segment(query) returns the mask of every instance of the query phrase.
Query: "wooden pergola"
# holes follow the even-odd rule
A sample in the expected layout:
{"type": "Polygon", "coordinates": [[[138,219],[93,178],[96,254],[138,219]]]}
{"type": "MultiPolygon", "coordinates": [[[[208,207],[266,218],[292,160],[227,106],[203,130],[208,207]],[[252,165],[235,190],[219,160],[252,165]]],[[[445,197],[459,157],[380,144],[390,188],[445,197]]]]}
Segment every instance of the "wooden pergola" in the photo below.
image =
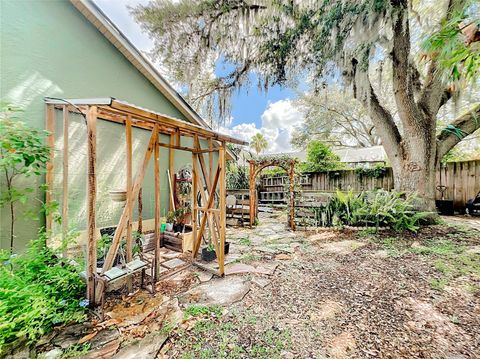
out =
{"type": "Polygon", "coordinates": [[[276,166],[282,168],[287,172],[289,179],[289,202],[288,225],[292,230],[295,230],[295,165],[298,160],[291,158],[286,159],[282,158],[265,158],[263,159],[257,159],[249,160],[250,167],[249,174],[249,199],[250,221],[250,226],[251,228],[258,216],[258,201],[256,187],[256,178],[265,167],[276,166]]]}
{"type": "MultiPolygon", "coordinates": [[[[62,216],[62,234],[65,239],[68,227],[68,138],[69,113],[81,114],[85,118],[87,135],[87,256],[86,266],[87,296],[91,304],[95,304],[97,263],[96,212],[97,191],[96,182],[96,165],[97,153],[96,124],[98,120],[111,121],[125,126],[126,146],[127,200],[114,234],[112,243],[106,256],[100,275],[111,269],[120,246],[121,238],[126,237],[126,261],[131,261],[133,256],[132,213],[135,201],[141,189],[146,170],[152,155],[154,163],[155,225],[155,278],[158,278],[158,268],[160,248],[160,202],[159,147],[169,148],[168,162],[169,174],[173,176],[174,154],[175,150],[192,152],[192,229],[194,241],[192,259],[196,259],[204,233],[208,231],[214,245],[219,265],[218,275],[224,276],[224,256],[226,213],[226,142],[244,145],[248,143],[213,131],[209,129],[165,115],[153,112],[112,98],[96,99],[62,99],[46,98],[46,127],[49,132],[48,143],[51,149],[51,156],[47,169],[46,181],[49,189],[46,198],[47,203],[52,201],[51,191],[53,184],[53,164],[55,137],[55,110],[63,110],[63,193],[62,216]],[[137,127],[151,132],[149,143],[135,178],[132,177],[132,127],[137,127]],[[182,145],[182,140],[185,136],[193,139],[191,147],[182,145]],[[169,135],[169,143],[161,143],[159,134],[169,135]],[[218,152],[218,165],[214,166],[214,152],[218,152]],[[217,189],[219,201],[217,207],[214,200],[217,189]],[[203,206],[199,206],[197,199],[199,193],[203,206]],[[207,148],[202,148],[201,141],[208,143],[207,148]],[[208,154],[208,160],[203,156],[208,154]]],[[[47,231],[52,229],[52,217],[47,215],[47,231]]]]}

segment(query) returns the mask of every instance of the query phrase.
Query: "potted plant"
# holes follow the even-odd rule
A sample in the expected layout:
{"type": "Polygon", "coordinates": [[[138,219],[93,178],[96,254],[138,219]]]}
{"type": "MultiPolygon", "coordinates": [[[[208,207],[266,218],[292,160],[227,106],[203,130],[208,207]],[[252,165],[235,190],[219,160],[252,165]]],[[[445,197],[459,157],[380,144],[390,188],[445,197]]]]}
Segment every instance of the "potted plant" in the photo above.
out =
{"type": "Polygon", "coordinates": [[[115,189],[109,191],[109,195],[112,201],[117,202],[125,202],[127,198],[127,193],[125,190],[115,189]]]}
{"type": "Polygon", "coordinates": [[[211,238],[209,235],[209,243],[207,247],[202,248],[201,256],[202,260],[209,262],[215,260],[216,258],[216,253],[212,241],[211,243],[211,238]]]}
{"type": "Polygon", "coordinates": [[[175,220],[175,212],[171,211],[169,211],[166,218],[166,231],[172,232],[173,231],[173,227],[175,220]]]}
{"type": "Polygon", "coordinates": [[[175,232],[183,232],[185,224],[185,217],[186,213],[185,208],[179,208],[175,211],[174,216],[175,214],[175,223],[173,226],[174,233],[175,232]]]}

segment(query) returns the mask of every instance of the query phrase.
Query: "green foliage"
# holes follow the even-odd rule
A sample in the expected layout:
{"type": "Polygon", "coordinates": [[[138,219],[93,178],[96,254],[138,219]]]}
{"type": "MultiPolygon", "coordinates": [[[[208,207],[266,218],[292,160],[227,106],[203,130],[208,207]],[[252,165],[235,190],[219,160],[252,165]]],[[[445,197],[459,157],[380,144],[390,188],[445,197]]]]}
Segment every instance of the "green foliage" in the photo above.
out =
{"type": "Polygon", "coordinates": [[[207,316],[213,315],[217,317],[221,317],[223,311],[222,307],[217,305],[211,306],[190,305],[192,306],[187,307],[187,308],[184,313],[184,318],[187,319],[190,317],[207,316]]]}
{"type": "Polygon", "coordinates": [[[361,178],[362,177],[377,178],[381,178],[385,176],[387,170],[385,166],[381,164],[377,164],[372,168],[362,168],[360,167],[355,169],[356,174],[361,178]]]}
{"type": "Polygon", "coordinates": [[[269,147],[268,141],[266,139],[261,133],[257,133],[252,137],[250,141],[250,145],[258,155],[269,147]]]}
{"type": "Polygon", "coordinates": [[[415,205],[416,197],[414,194],[397,192],[390,192],[383,190],[368,192],[363,192],[357,195],[351,191],[347,192],[337,191],[322,210],[322,218],[324,218],[324,225],[342,226],[343,225],[360,226],[364,225],[377,227],[389,226],[396,231],[408,230],[415,232],[418,230],[421,220],[432,214],[428,212],[420,212],[415,210],[415,205]]]}
{"type": "Polygon", "coordinates": [[[226,182],[228,189],[244,189],[249,188],[249,172],[245,166],[237,165],[231,161],[227,161],[226,182]]]}
{"type": "MultiPolygon", "coordinates": [[[[11,250],[13,250],[15,213],[14,207],[17,202],[24,204],[29,200],[29,196],[34,192],[34,188],[29,186],[17,185],[18,179],[39,176],[45,172],[46,165],[49,159],[50,150],[44,143],[46,132],[37,130],[30,127],[19,121],[17,116],[21,113],[20,109],[8,104],[2,104],[0,118],[0,170],[5,180],[1,182],[5,185],[0,192],[0,209],[9,205],[11,214],[10,241],[11,250]]],[[[56,208],[43,206],[43,211],[48,213],[56,208]]]]}
{"type": "Polygon", "coordinates": [[[340,161],[340,158],[332,150],[329,146],[318,140],[314,140],[309,142],[307,146],[307,162],[303,162],[299,163],[297,167],[300,172],[318,172],[329,171],[339,169],[343,167],[343,165],[340,161]]]}
{"type": "Polygon", "coordinates": [[[471,29],[480,28],[480,17],[478,16],[479,6],[474,0],[464,1],[461,8],[456,10],[449,20],[443,22],[440,29],[429,36],[422,44],[423,49],[427,52],[428,56],[437,60],[440,69],[449,81],[459,81],[463,79],[469,81],[475,82],[480,75],[480,43],[472,43],[472,39],[469,39],[468,30],[471,29]],[[472,10],[478,14],[475,18],[470,17],[472,10]]]}
{"type": "Polygon", "coordinates": [[[4,251],[0,252],[0,352],[9,343],[14,341],[18,338],[25,337],[28,343],[32,343],[43,335],[51,331],[53,327],[61,324],[83,320],[86,316],[80,300],[85,291],[85,287],[79,276],[80,269],[59,257],[50,249],[44,246],[46,238],[42,234],[38,239],[31,242],[26,253],[21,255],[11,255],[4,251]]]}

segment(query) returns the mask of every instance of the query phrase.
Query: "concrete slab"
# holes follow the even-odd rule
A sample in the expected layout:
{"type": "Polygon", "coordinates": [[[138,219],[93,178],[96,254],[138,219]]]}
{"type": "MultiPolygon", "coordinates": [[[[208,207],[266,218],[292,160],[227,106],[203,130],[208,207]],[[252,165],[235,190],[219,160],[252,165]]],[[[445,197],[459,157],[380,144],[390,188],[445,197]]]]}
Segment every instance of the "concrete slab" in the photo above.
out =
{"type": "Polygon", "coordinates": [[[250,281],[238,276],[231,276],[229,277],[215,279],[191,289],[179,298],[180,302],[185,304],[210,305],[228,305],[239,301],[243,299],[250,289],[250,281]]]}

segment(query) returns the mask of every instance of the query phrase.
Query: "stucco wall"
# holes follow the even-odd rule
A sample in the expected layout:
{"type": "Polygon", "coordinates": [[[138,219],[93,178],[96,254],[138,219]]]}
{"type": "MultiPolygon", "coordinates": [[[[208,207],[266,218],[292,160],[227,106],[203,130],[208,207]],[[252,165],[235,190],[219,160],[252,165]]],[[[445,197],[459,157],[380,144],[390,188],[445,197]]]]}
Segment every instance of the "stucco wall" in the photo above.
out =
{"type": "MultiPolygon", "coordinates": [[[[44,128],[45,116],[44,97],[77,98],[115,97],[143,107],[179,118],[184,117],[144,76],[66,0],[36,1],[25,1],[5,0],[0,3],[0,55],[0,99],[24,107],[23,121],[38,128],[44,128]]],[[[98,225],[114,224],[118,219],[121,208],[107,200],[109,188],[124,186],[125,180],[125,140],[124,129],[121,125],[98,121],[98,200],[98,225]]],[[[81,230],[85,223],[85,183],[86,163],[85,126],[80,119],[73,118],[71,123],[70,158],[71,224],[81,230]]],[[[27,241],[35,237],[38,229],[43,222],[33,222],[22,215],[23,209],[17,211],[19,218],[16,228],[16,249],[21,250],[27,241]]],[[[140,164],[150,135],[147,131],[134,129],[134,174],[140,164]]],[[[144,192],[145,217],[151,216],[153,205],[153,172],[151,163],[145,179],[144,192]]],[[[161,205],[168,205],[166,168],[167,162],[166,149],[161,149],[161,205]]],[[[11,220],[7,210],[1,209],[0,248],[8,248],[8,227],[11,220]]],[[[61,186],[61,151],[56,151],[56,164],[55,191],[60,201],[58,190],[61,186]]],[[[191,160],[191,153],[178,151],[175,155],[175,169],[179,169],[191,160]]],[[[56,128],[56,150],[61,148],[62,124],[59,116],[56,128]]],[[[28,207],[36,206],[32,200],[28,207]]]]}

